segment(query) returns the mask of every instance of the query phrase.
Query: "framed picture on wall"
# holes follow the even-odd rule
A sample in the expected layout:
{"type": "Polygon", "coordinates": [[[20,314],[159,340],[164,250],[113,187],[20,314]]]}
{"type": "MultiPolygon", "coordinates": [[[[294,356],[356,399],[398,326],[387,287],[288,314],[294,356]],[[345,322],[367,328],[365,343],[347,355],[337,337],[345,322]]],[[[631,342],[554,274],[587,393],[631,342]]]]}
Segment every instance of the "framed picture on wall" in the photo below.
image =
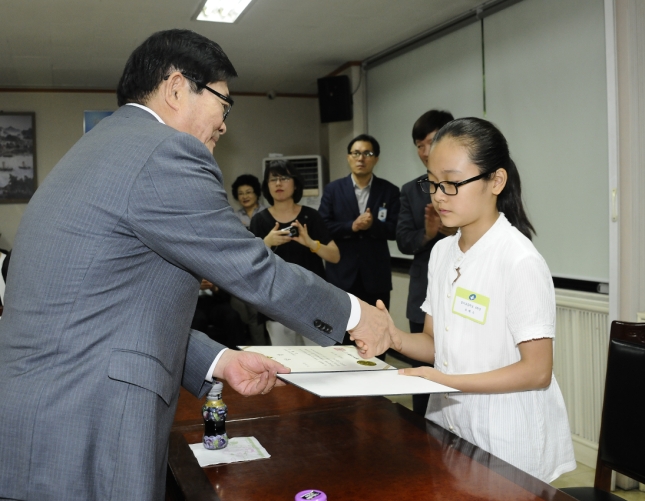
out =
{"type": "Polygon", "coordinates": [[[0,112],[0,203],[27,203],[36,190],[36,159],[35,136],[35,112],[0,112]]]}
{"type": "Polygon", "coordinates": [[[85,110],[84,113],[84,123],[83,125],[84,133],[87,133],[103,119],[111,115],[114,112],[112,111],[85,110]]]}

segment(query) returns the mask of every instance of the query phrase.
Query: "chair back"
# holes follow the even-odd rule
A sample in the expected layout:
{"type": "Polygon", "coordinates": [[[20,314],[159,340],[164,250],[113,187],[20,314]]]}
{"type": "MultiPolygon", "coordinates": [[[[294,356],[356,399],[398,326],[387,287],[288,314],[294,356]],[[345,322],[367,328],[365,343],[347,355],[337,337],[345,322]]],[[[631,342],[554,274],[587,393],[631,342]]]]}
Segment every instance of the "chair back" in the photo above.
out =
{"type": "Polygon", "coordinates": [[[642,483],[645,483],[645,323],[632,323],[613,321],[611,328],[599,447],[597,474],[600,468],[614,470],[642,483]]]}

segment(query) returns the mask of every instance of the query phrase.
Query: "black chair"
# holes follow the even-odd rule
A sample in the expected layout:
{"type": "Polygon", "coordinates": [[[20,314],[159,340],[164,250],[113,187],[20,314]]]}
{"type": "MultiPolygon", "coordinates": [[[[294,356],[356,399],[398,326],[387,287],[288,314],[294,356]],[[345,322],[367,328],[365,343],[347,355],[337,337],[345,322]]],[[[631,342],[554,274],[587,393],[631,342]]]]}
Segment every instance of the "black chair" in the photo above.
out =
{"type": "Polygon", "coordinates": [[[604,398],[594,487],[560,489],[580,501],[624,501],[610,492],[612,470],[645,484],[645,323],[630,323],[614,321],[611,328],[604,398]]]}

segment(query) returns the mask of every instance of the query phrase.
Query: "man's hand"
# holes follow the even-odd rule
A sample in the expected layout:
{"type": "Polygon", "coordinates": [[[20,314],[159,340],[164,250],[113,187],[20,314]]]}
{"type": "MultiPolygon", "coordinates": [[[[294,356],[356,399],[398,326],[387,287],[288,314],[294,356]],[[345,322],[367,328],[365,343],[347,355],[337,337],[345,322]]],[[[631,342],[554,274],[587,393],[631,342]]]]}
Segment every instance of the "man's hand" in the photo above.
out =
{"type": "Polygon", "coordinates": [[[382,354],[390,347],[391,337],[395,335],[393,331],[394,327],[382,301],[377,301],[378,309],[372,306],[359,299],[361,310],[361,317],[357,326],[350,331],[350,339],[355,340],[360,356],[364,358],[370,358],[382,354]]]}
{"type": "Polygon", "coordinates": [[[200,290],[208,290],[213,288],[214,286],[212,283],[205,279],[202,279],[200,286],[200,290]]]}
{"type": "Polygon", "coordinates": [[[231,387],[240,394],[247,396],[268,393],[275,386],[282,386],[286,384],[278,379],[276,375],[290,373],[290,369],[277,362],[257,353],[230,350],[226,350],[222,355],[217,363],[213,372],[213,377],[226,380],[231,387]]]}
{"type": "Polygon", "coordinates": [[[424,220],[425,218],[425,234],[426,242],[436,237],[437,233],[440,233],[446,236],[451,236],[457,233],[458,228],[447,227],[443,225],[440,218],[433,205],[431,203],[426,206],[424,220]]]}
{"type": "Polygon", "coordinates": [[[369,208],[367,208],[365,212],[358,217],[352,224],[352,231],[357,232],[357,231],[366,230],[372,226],[373,222],[373,217],[369,208]]]}
{"type": "Polygon", "coordinates": [[[436,237],[437,234],[441,225],[441,221],[438,214],[431,203],[428,203],[425,208],[424,220],[425,224],[425,237],[427,241],[431,240],[436,237]]]}
{"type": "Polygon", "coordinates": [[[390,347],[400,352],[402,350],[403,342],[401,337],[400,332],[395,326],[391,316],[385,306],[383,302],[379,300],[376,305],[379,310],[383,311],[387,315],[388,321],[388,326],[390,337],[390,347]]]}

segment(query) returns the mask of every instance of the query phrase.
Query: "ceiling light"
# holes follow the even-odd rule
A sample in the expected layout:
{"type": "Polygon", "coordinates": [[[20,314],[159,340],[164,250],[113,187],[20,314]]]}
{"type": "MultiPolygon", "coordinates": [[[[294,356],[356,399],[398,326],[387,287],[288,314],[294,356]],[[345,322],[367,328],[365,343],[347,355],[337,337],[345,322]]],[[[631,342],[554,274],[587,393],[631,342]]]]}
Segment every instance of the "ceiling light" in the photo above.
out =
{"type": "Polygon", "coordinates": [[[196,20],[203,21],[233,23],[237,19],[251,2],[253,0],[207,0],[203,7],[198,14],[196,20]]]}

